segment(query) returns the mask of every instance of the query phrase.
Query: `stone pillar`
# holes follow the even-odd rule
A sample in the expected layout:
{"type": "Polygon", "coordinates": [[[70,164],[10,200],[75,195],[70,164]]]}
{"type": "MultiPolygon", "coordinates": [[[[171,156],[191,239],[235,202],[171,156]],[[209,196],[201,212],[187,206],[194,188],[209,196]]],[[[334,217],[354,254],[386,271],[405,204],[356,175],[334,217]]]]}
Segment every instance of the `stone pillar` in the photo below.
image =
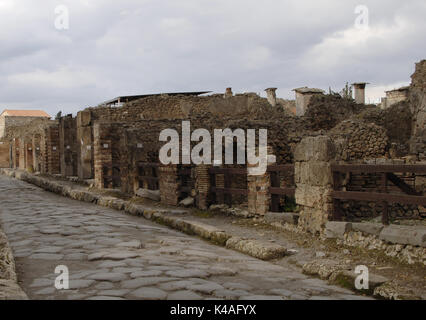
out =
{"type": "Polygon", "coordinates": [[[204,210],[208,209],[208,204],[209,206],[208,200],[210,188],[210,181],[209,168],[211,168],[211,165],[202,164],[195,167],[195,189],[197,193],[196,200],[196,206],[200,209],[204,210]]]}
{"type": "Polygon", "coordinates": [[[59,119],[60,150],[61,172],[61,176],[77,176],[77,147],[76,140],[77,136],[76,119],[71,116],[73,115],[68,115],[59,119]]]}
{"type": "Polygon", "coordinates": [[[90,111],[82,111],[77,114],[77,142],[78,146],[77,150],[78,166],[77,165],[78,177],[81,179],[92,179],[94,175],[92,163],[93,163],[93,136],[91,122],[91,115],[90,111]]]}
{"type": "Polygon", "coordinates": [[[270,104],[274,107],[276,106],[277,102],[276,96],[276,92],[277,88],[267,88],[269,89],[265,89],[265,90],[267,94],[267,99],[270,104]]]}
{"type": "Polygon", "coordinates": [[[95,186],[100,189],[105,188],[113,188],[113,180],[108,181],[108,183],[105,187],[104,178],[107,176],[112,177],[113,173],[112,170],[113,168],[111,143],[109,135],[110,128],[104,124],[97,123],[93,126],[94,146],[94,172],[95,186]]]}
{"type": "Polygon", "coordinates": [[[41,165],[42,161],[41,156],[41,149],[40,144],[41,136],[38,134],[37,134],[32,137],[33,161],[33,167],[35,172],[41,172],[41,165]]]}
{"type": "Polygon", "coordinates": [[[10,168],[11,163],[10,158],[10,143],[5,141],[0,141],[0,168],[10,168]]]}
{"type": "Polygon", "coordinates": [[[58,125],[54,125],[45,129],[46,143],[47,167],[47,174],[60,174],[60,163],[59,140],[59,129],[58,125]]]}
{"type": "Polygon", "coordinates": [[[365,104],[365,88],[367,84],[368,83],[355,83],[353,84],[352,84],[354,88],[355,102],[359,104],[365,104]]]}
{"type": "Polygon", "coordinates": [[[165,204],[172,205],[178,205],[179,201],[179,188],[178,169],[178,165],[171,165],[165,166],[161,165],[159,168],[159,182],[160,194],[161,202],[165,204]]]}
{"type": "Polygon", "coordinates": [[[32,139],[30,140],[25,140],[25,149],[26,155],[25,160],[26,164],[25,165],[26,169],[30,172],[35,172],[33,164],[34,163],[33,154],[34,156],[32,144],[32,139]]]}
{"type": "Polygon", "coordinates": [[[333,207],[331,193],[333,189],[333,183],[331,167],[331,163],[335,157],[335,148],[333,143],[329,137],[325,136],[320,136],[316,137],[310,137],[304,138],[296,148],[294,153],[295,165],[296,202],[301,208],[299,222],[299,226],[304,230],[315,234],[322,233],[326,223],[332,215],[333,207]]]}
{"type": "MultiPolygon", "coordinates": [[[[270,182],[270,175],[267,171],[262,175],[249,175],[249,169],[254,166],[248,164],[247,184],[248,192],[248,210],[250,214],[265,215],[269,210],[270,206],[270,202],[271,196],[269,192],[270,182]]],[[[273,154],[273,151],[271,147],[268,147],[268,165],[274,165],[276,162],[276,158],[273,154]]]]}
{"type": "Polygon", "coordinates": [[[18,167],[19,169],[23,170],[27,167],[25,166],[26,164],[25,160],[26,154],[25,145],[25,141],[22,137],[22,139],[19,139],[19,152],[18,167]]]}

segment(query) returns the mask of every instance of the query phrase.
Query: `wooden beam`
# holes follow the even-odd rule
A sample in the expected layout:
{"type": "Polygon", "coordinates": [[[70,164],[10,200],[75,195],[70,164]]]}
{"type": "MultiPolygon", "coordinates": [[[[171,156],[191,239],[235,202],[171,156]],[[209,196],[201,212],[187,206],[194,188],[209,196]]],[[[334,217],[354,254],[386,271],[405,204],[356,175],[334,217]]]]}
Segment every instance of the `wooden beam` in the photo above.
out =
{"type": "Polygon", "coordinates": [[[336,199],[345,200],[354,200],[374,202],[381,202],[386,201],[392,203],[412,204],[426,206],[426,196],[415,196],[407,195],[389,194],[383,193],[363,192],[341,191],[332,191],[332,197],[336,199]]]}
{"type": "Polygon", "coordinates": [[[394,174],[392,173],[387,173],[387,177],[393,184],[399,188],[404,192],[409,195],[413,195],[420,196],[423,194],[421,192],[417,192],[414,188],[409,185],[404,181],[394,174]]]}
{"type": "Polygon", "coordinates": [[[338,172],[342,172],[347,173],[345,172],[360,173],[380,173],[387,172],[391,173],[396,172],[405,173],[403,172],[412,173],[426,174],[426,165],[332,165],[331,167],[332,171],[338,172]]]}

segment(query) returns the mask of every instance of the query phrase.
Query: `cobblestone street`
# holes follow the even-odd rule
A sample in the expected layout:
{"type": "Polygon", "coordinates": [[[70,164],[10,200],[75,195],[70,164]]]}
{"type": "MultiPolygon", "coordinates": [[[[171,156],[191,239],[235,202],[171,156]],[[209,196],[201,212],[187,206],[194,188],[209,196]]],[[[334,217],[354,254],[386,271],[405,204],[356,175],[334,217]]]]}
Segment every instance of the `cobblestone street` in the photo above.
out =
{"type": "Polygon", "coordinates": [[[0,221],[15,255],[19,283],[31,299],[224,299],[353,299],[362,298],[345,289],[329,285],[323,281],[303,275],[295,266],[288,264],[275,265],[203,241],[180,233],[138,217],[128,216],[118,211],[65,198],[42,190],[24,182],[0,175],[0,221]],[[66,265],[70,273],[70,289],[58,291],[53,284],[58,275],[53,272],[58,265],[66,265]]]}

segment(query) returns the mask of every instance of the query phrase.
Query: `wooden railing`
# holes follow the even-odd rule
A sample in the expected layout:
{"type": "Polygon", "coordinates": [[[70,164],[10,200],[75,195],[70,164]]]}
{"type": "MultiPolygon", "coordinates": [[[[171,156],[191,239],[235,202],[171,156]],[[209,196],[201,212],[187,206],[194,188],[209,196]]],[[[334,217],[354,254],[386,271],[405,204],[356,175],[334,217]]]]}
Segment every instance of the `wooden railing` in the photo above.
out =
{"type": "Polygon", "coordinates": [[[426,197],[417,191],[411,186],[406,183],[394,173],[426,174],[426,165],[332,165],[334,191],[332,192],[333,204],[333,219],[337,221],[342,220],[341,200],[350,200],[374,202],[378,202],[383,203],[382,224],[389,224],[389,218],[388,203],[396,203],[426,206],[426,197]],[[340,176],[343,172],[352,174],[359,173],[369,173],[380,174],[381,178],[381,192],[372,192],[340,191],[340,176]],[[390,181],[405,194],[400,194],[388,193],[388,181],[390,181]]]}
{"type": "Polygon", "coordinates": [[[210,188],[210,192],[212,195],[212,201],[214,202],[218,201],[221,202],[222,197],[224,203],[230,206],[232,205],[232,195],[248,195],[248,190],[246,189],[232,188],[232,177],[236,175],[242,175],[247,176],[247,168],[218,168],[214,167],[209,169],[211,187],[210,188]],[[216,184],[216,174],[224,174],[224,188],[218,188],[216,184]]]}
{"type": "Polygon", "coordinates": [[[144,182],[146,182],[148,186],[148,189],[153,190],[159,190],[159,179],[158,170],[159,164],[157,163],[149,163],[139,162],[138,165],[138,176],[139,184],[140,186],[144,186],[144,182]]]}
{"type": "MultiPolygon", "coordinates": [[[[294,172],[294,165],[278,165],[268,166],[268,171],[270,174],[270,179],[271,185],[269,189],[271,196],[271,212],[280,212],[280,201],[281,197],[285,196],[294,197],[295,195],[295,187],[281,187],[281,183],[280,174],[282,172],[294,172]]],[[[289,181],[288,184],[290,185],[294,183],[289,181]]]]}

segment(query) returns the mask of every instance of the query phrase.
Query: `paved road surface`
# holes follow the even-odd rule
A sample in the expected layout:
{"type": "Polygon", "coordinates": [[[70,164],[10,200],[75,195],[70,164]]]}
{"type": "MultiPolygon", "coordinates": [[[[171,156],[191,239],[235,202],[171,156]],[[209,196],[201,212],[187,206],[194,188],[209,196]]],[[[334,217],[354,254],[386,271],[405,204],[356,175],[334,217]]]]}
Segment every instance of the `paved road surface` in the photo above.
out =
{"type": "Polygon", "coordinates": [[[16,259],[18,276],[21,286],[31,299],[207,299],[211,298],[244,299],[351,299],[361,298],[344,289],[328,285],[323,281],[303,275],[293,266],[279,266],[210,244],[202,240],[179,233],[141,218],[128,216],[118,211],[65,198],[42,190],[32,185],[0,175],[0,221],[12,247],[16,259]],[[57,290],[54,285],[56,276],[55,269],[59,265],[65,265],[69,270],[70,290],[57,290]]]}

